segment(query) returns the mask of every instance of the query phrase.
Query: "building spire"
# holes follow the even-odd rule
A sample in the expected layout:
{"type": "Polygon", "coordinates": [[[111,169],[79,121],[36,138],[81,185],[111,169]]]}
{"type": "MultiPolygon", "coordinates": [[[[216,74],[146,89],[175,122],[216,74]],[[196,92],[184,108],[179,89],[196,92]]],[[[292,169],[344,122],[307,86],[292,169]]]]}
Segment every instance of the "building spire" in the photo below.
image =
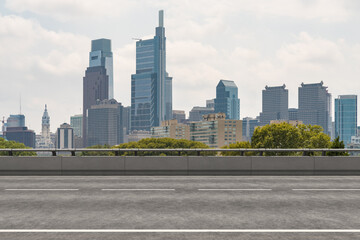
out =
{"type": "Polygon", "coordinates": [[[159,12],[159,27],[164,27],[164,12],[165,11],[161,10],[159,12]]]}

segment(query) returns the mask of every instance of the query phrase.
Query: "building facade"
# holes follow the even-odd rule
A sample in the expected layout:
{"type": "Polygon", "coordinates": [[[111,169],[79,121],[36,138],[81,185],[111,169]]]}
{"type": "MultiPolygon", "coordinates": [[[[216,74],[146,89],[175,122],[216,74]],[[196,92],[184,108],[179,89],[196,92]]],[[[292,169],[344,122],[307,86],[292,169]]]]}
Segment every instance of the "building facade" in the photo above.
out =
{"type": "Polygon", "coordinates": [[[271,120],[289,120],[288,101],[288,90],[284,88],[286,88],[285,84],[282,86],[278,86],[272,87],[266,86],[262,93],[262,111],[260,114],[260,125],[263,126],[270,123],[271,120]]]}
{"type": "Polygon", "coordinates": [[[25,116],[22,114],[17,114],[15,115],[11,115],[7,118],[7,122],[6,126],[9,127],[25,127],[25,116]]]}
{"type": "Polygon", "coordinates": [[[111,48],[111,40],[107,39],[99,39],[95,40],[92,40],[91,47],[91,51],[89,54],[89,67],[97,67],[101,66],[105,68],[106,69],[106,73],[108,77],[108,99],[112,99],[114,95],[113,73],[113,54],[111,48]]]}
{"type": "Polygon", "coordinates": [[[131,75],[131,129],[149,131],[151,127],[159,126],[162,121],[172,119],[172,77],[170,77],[166,71],[166,42],[163,11],[159,11],[159,25],[156,29],[156,33],[154,39],[142,40],[136,41],[136,74],[131,75]]]}
{"type": "Polygon", "coordinates": [[[210,147],[214,147],[215,148],[242,141],[242,120],[234,120],[226,119],[225,113],[216,113],[204,116],[203,121],[190,123],[190,140],[204,143],[210,147]]]}
{"type": "Polygon", "coordinates": [[[182,124],[180,123],[175,119],[171,120],[169,120],[163,121],[159,127],[153,127],[151,130],[151,137],[156,138],[166,138],[181,139],[185,139],[190,140],[190,129],[189,125],[182,124]]]}
{"type": "Polygon", "coordinates": [[[78,115],[71,116],[70,119],[70,125],[73,129],[74,131],[74,135],[81,138],[82,136],[83,126],[82,128],[83,120],[83,115],[81,114],[76,114],[78,115]]]}
{"type": "Polygon", "coordinates": [[[173,110],[172,115],[173,115],[173,119],[176,119],[178,123],[185,123],[186,117],[185,111],[183,110],[173,110]]]}
{"type": "Polygon", "coordinates": [[[206,115],[213,113],[214,113],[214,108],[211,108],[203,107],[196,106],[192,108],[192,109],[189,113],[189,122],[203,121],[203,116],[206,115]]]}
{"type": "Polygon", "coordinates": [[[335,100],[335,137],[339,137],[340,141],[344,141],[345,146],[351,143],[351,137],[357,135],[357,95],[340,95],[335,100]]]}
{"type": "Polygon", "coordinates": [[[258,119],[247,117],[246,117],[242,119],[242,133],[243,141],[247,141],[251,142],[251,139],[254,132],[255,128],[259,126],[260,124],[258,119]]]}
{"type": "Polygon", "coordinates": [[[107,100],[99,101],[88,109],[88,138],[87,146],[102,145],[108,145],[113,146],[118,144],[123,143],[123,106],[115,100],[111,99],[112,100],[107,100]]]}
{"type": "Polygon", "coordinates": [[[220,80],[216,88],[216,97],[214,101],[215,109],[215,113],[225,113],[226,115],[226,119],[230,119],[239,120],[240,118],[240,100],[238,97],[238,89],[234,81],[224,80],[220,80]]]}
{"type": "Polygon", "coordinates": [[[326,134],[331,135],[331,94],[328,92],[327,87],[323,86],[323,81],[319,82],[321,83],[307,84],[302,83],[298,90],[299,90],[298,111],[298,120],[302,121],[305,124],[317,125],[321,126],[326,134]]]}
{"type": "Polygon", "coordinates": [[[57,129],[56,138],[56,147],[59,149],[70,149],[74,147],[73,140],[74,137],[73,130],[69,124],[65,123],[64,123],[57,129]]]}
{"type": "Polygon", "coordinates": [[[83,145],[84,147],[88,146],[87,143],[87,110],[93,105],[95,105],[97,100],[103,100],[108,99],[108,86],[109,78],[106,72],[106,68],[103,66],[99,66],[95,67],[91,67],[87,68],[85,75],[83,79],[83,125],[82,123],[83,131],[82,129],[83,145]]]}
{"type": "Polygon", "coordinates": [[[290,108],[288,109],[289,115],[289,120],[298,120],[298,109],[296,108],[290,108]]]}

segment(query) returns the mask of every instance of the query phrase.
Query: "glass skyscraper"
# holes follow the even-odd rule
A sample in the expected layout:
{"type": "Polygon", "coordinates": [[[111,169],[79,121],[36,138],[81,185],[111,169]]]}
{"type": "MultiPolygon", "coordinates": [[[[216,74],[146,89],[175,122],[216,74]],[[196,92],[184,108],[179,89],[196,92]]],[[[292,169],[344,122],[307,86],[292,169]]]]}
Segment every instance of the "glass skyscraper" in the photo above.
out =
{"type": "Polygon", "coordinates": [[[220,80],[216,88],[215,108],[215,113],[225,113],[226,115],[226,119],[230,119],[239,120],[240,118],[240,100],[238,97],[238,89],[234,81],[224,80],[220,80]]]}
{"type": "Polygon", "coordinates": [[[260,114],[260,125],[262,126],[270,123],[271,120],[289,120],[288,103],[288,90],[284,88],[286,88],[285,84],[281,86],[270,87],[266,86],[262,93],[262,111],[260,114]]]}
{"type": "Polygon", "coordinates": [[[109,82],[108,83],[108,95],[109,99],[110,99],[114,98],[113,81],[113,54],[111,50],[111,40],[107,39],[98,39],[96,40],[92,40],[91,47],[91,51],[89,57],[89,67],[96,67],[101,66],[105,67],[106,71],[106,75],[108,75],[109,82]]]}
{"type": "Polygon", "coordinates": [[[153,39],[143,40],[136,41],[136,74],[131,75],[131,130],[143,130],[150,131],[150,127],[160,126],[160,123],[165,120],[170,120],[172,117],[172,77],[169,77],[166,71],[166,41],[164,23],[164,14],[162,10],[159,13],[159,25],[156,29],[156,33],[153,39]]]}
{"type": "Polygon", "coordinates": [[[351,142],[351,136],[357,136],[357,95],[340,95],[335,101],[335,137],[339,136],[341,141],[344,141],[345,146],[351,142]]]}
{"type": "Polygon", "coordinates": [[[323,86],[323,81],[319,82],[321,83],[307,84],[302,83],[298,90],[299,90],[299,98],[298,105],[299,103],[298,112],[298,120],[303,122],[305,124],[317,125],[321,126],[326,134],[331,135],[331,95],[332,94],[328,93],[327,87],[323,86]]]}

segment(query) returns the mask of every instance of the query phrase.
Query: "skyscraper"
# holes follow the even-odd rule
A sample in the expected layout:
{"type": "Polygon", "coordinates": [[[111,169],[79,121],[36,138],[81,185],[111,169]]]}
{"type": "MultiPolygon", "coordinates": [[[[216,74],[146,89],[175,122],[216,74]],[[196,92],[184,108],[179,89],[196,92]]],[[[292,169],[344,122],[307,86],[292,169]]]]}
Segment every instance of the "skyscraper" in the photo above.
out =
{"type": "Polygon", "coordinates": [[[111,40],[107,39],[99,39],[95,40],[92,40],[90,56],[89,57],[89,67],[94,67],[101,66],[105,67],[107,76],[108,76],[109,81],[108,86],[108,99],[112,99],[114,97],[113,82],[113,54],[111,50],[111,40]]]}
{"type": "Polygon", "coordinates": [[[238,89],[234,81],[224,80],[220,80],[216,88],[215,108],[215,113],[225,113],[226,115],[226,119],[230,119],[239,120],[240,118],[240,100],[238,97],[238,89]]]}
{"type": "Polygon", "coordinates": [[[344,141],[345,146],[351,142],[351,136],[357,136],[357,95],[340,95],[335,101],[335,137],[339,136],[341,141],[344,141]]]}
{"type": "Polygon", "coordinates": [[[112,146],[123,143],[123,106],[115,100],[111,99],[112,100],[107,100],[99,101],[88,110],[88,146],[98,145],[102,145],[106,144],[112,146]]]}
{"type": "Polygon", "coordinates": [[[100,100],[108,99],[109,77],[106,73],[106,68],[103,66],[98,66],[94,67],[88,67],[85,73],[85,77],[83,79],[83,125],[82,123],[83,131],[82,130],[83,138],[83,147],[87,147],[87,111],[92,105],[96,104],[96,100],[100,100]]]}
{"type": "Polygon", "coordinates": [[[282,86],[278,86],[272,87],[266,86],[262,93],[262,111],[260,114],[260,125],[262,126],[270,123],[271,120],[289,120],[288,105],[288,91],[289,90],[285,89],[285,84],[282,86]]]}
{"type": "Polygon", "coordinates": [[[7,120],[7,126],[4,132],[3,133],[5,138],[10,141],[10,140],[22,143],[26,146],[34,148],[35,146],[35,133],[33,130],[29,130],[25,125],[25,117],[22,113],[17,115],[10,115],[10,116],[7,120]]]}
{"type": "Polygon", "coordinates": [[[328,93],[327,87],[323,86],[322,80],[320,83],[308,84],[301,83],[301,87],[298,88],[299,92],[299,98],[298,105],[299,103],[298,112],[298,120],[302,121],[305,124],[317,125],[321,126],[326,134],[331,135],[331,95],[332,94],[328,93]]]}
{"type": "Polygon", "coordinates": [[[172,77],[169,77],[166,71],[166,42],[163,11],[159,11],[159,25],[156,29],[156,33],[153,39],[143,40],[136,41],[136,74],[131,75],[131,130],[143,130],[150,131],[150,128],[156,126],[160,126],[160,123],[165,120],[170,120],[172,117],[172,77]]]}

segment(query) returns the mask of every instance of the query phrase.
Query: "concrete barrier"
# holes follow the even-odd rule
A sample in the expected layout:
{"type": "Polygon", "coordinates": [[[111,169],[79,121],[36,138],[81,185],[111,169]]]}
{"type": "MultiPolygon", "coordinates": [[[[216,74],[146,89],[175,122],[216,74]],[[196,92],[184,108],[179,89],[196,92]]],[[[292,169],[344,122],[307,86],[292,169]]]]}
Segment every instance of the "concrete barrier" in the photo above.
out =
{"type": "Polygon", "coordinates": [[[42,174],[49,175],[61,175],[61,157],[34,157],[19,156],[15,157],[0,157],[0,174],[3,175],[44,175],[42,174]]]}
{"type": "Polygon", "coordinates": [[[261,174],[278,175],[287,174],[298,175],[309,174],[313,174],[314,168],[314,157],[290,156],[263,156],[265,157],[257,156],[251,157],[252,165],[252,174],[256,175],[261,174]]]}
{"type": "Polygon", "coordinates": [[[251,174],[251,157],[243,157],[231,156],[227,157],[199,156],[189,156],[188,159],[189,159],[188,170],[190,175],[241,175],[245,174],[247,175],[251,174]]]}
{"type": "Polygon", "coordinates": [[[225,157],[203,156],[124,156],[116,156],[66,157],[62,156],[54,157],[36,157],[0,156],[0,174],[3,175],[325,175],[360,175],[360,157],[340,156],[319,156],[315,157],[301,156],[233,156],[225,157]]]}
{"type": "Polygon", "coordinates": [[[181,156],[150,156],[136,156],[138,157],[130,156],[126,156],[125,159],[125,174],[134,175],[187,175],[188,167],[188,161],[187,157],[181,156]]]}
{"type": "Polygon", "coordinates": [[[92,175],[124,175],[125,169],[125,157],[100,156],[86,156],[82,157],[62,157],[62,164],[61,169],[63,175],[77,175],[81,174],[92,175]]]}

